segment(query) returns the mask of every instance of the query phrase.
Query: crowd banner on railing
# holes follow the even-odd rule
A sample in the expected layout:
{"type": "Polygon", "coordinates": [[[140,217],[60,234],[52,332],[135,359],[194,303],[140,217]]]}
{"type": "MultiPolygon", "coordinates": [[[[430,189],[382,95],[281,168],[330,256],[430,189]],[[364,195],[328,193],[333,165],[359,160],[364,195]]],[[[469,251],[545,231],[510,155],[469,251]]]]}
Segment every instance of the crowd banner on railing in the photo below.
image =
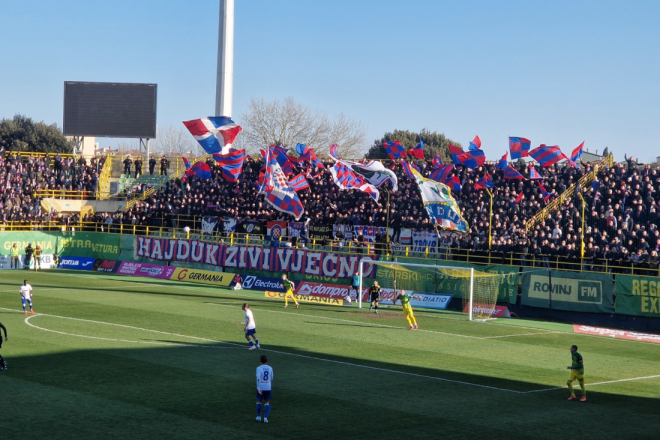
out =
{"type": "Polygon", "coordinates": [[[240,234],[259,235],[266,236],[266,225],[264,222],[254,221],[242,221],[237,223],[236,228],[236,232],[240,234]]]}
{"type": "Polygon", "coordinates": [[[281,238],[288,237],[288,223],[283,221],[267,221],[267,235],[274,240],[278,240],[281,238]]]}
{"type": "Polygon", "coordinates": [[[236,231],[237,222],[236,219],[230,218],[224,218],[223,221],[222,228],[222,232],[227,233],[232,233],[236,231]]]}
{"type": "Polygon", "coordinates": [[[333,231],[333,227],[330,225],[309,225],[308,235],[310,239],[332,239],[333,231]]]}
{"type": "Polygon", "coordinates": [[[660,317],[660,278],[654,277],[644,277],[624,275],[617,275],[615,281],[616,302],[615,307],[616,313],[639,316],[660,317]]]}
{"type": "Polygon", "coordinates": [[[211,216],[204,216],[201,221],[201,225],[202,233],[206,235],[213,235],[217,228],[219,224],[219,218],[211,216]]]}
{"type": "MultiPolygon", "coordinates": [[[[231,246],[194,240],[176,239],[161,239],[137,236],[135,240],[135,257],[140,257],[163,261],[185,261],[223,267],[230,270],[240,271],[241,269],[262,270],[274,272],[288,272],[329,277],[347,278],[358,270],[358,265],[362,258],[375,258],[375,256],[346,255],[291,248],[276,248],[256,246],[231,246]]],[[[373,270],[373,265],[367,263],[364,268],[364,276],[369,278],[373,270]]]]}
{"type": "Polygon", "coordinates": [[[561,271],[537,270],[529,270],[522,273],[522,304],[537,307],[579,312],[614,313],[613,290],[613,275],[592,273],[577,273],[561,271]]]}
{"type": "Polygon", "coordinates": [[[53,254],[57,248],[58,238],[54,233],[48,234],[41,232],[12,232],[0,234],[0,255],[10,255],[14,243],[16,243],[20,255],[24,255],[24,250],[30,242],[33,248],[37,245],[41,247],[43,254],[53,254]]]}
{"type": "Polygon", "coordinates": [[[304,223],[300,222],[290,222],[289,225],[289,234],[291,238],[300,238],[302,235],[304,228],[304,223]]]}

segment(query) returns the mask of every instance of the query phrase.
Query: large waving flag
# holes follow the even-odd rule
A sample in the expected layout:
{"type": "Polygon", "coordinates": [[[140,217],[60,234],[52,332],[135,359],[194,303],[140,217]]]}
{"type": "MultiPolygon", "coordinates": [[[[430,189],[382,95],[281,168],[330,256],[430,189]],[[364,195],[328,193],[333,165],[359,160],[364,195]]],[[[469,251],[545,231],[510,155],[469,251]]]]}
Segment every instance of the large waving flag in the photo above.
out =
{"type": "Polygon", "coordinates": [[[186,170],[185,174],[180,181],[185,182],[188,177],[194,176],[201,179],[211,179],[212,175],[209,166],[205,163],[201,162],[197,162],[191,166],[187,158],[182,157],[186,170]]]}
{"type": "Polygon", "coordinates": [[[405,149],[399,141],[388,141],[383,143],[383,146],[389,157],[393,160],[400,158],[404,158],[407,157],[407,153],[405,149]]]}
{"type": "Polygon", "coordinates": [[[470,151],[466,152],[458,156],[458,162],[468,168],[476,168],[484,165],[486,157],[483,151],[479,149],[477,149],[470,151]]]}
{"type": "Polygon", "coordinates": [[[303,174],[299,174],[289,180],[289,186],[297,192],[310,188],[308,183],[303,174]]]}
{"type": "Polygon", "coordinates": [[[417,146],[412,149],[408,150],[408,154],[418,159],[422,160],[424,159],[423,146],[423,142],[420,137],[420,140],[417,146]]]}
{"type": "Polygon", "coordinates": [[[284,148],[280,145],[277,146],[271,145],[267,153],[260,149],[260,151],[266,162],[267,156],[274,158],[278,163],[283,172],[287,175],[293,174],[294,170],[293,163],[290,161],[289,156],[284,148]]]}
{"type": "Polygon", "coordinates": [[[483,178],[476,182],[473,186],[474,189],[484,189],[493,188],[494,184],[490,175],[486,174],[483,178]]]}
{"type": "Polygon", "coordinates": [[[450,176],[445,182],[441,182],[443,183],[450,187],[453,191],[457,192],[461,191],[462,187],[459,177],[455,176],[450,176]]]}
{"type": "Polygon", "coordinates": [[[439,168],[443,165],[442,160],[440,155],[438,153],[432,160],[432,166],[437,169],[438,168],[439,168]]]}
{"type": "Polygon", "coordinates": [[[461,164],[459,160],[458,159],[459,156],[465,152],[459,147],[449,144],[448,145],[449,152],[453,162],[456,166],[461,164]]]}
{"type": "Polygon", "coordinates": [[[511,154],[511,160],[523,158],[529,156],[529,151],[531,147],[531,141],[525,138],[517,137],[509,137],[510,150],[511,154]]]}
{"type": "Polygon", "coordinates": [[[507,179],[515,179],[524,180],[524,176],[523,176],[514,168],[510,166],[507,166],[504,170],[504,178],[507,179]]]}
{"type": "Polygon", "coordinates": [[[339,188],[344,190],[351,189],[357,189],[368,194],[377,202],[379,197],[379,191],[374,185],[367,183],[363,176],[359,174],[357,174],[342,161],[337,161],[333,167],[329,170],[333,177],[335,183],[339,188]]]}
{"type": "Polygon", "coordinates": [[[398,179],[395,173],[391,170],[386,168],[381,162],[377,161],[358,162],[339,159],[338,154],[338,148],[336,144],[333,144],[330,148],[330,154],[335,162],[340,163],[351,169],[353,173],[362,177],[365,182],[379,188],[387,182],[391,183],[393,192],[398,191],[398,179]]]}
{"type": "Polygon", "coordinates": [[[208,154],[219,153],[226,154],[232,149],[232,145],[238,135],[243,129],[231,119],[227,117],[207,117],[195,120],[185,121],[183,123],[194,137],[208,154]]]}
{"type": "Polygon", "coordinates": [[[529,171],[530,175],[529,179],[532,180],[542,180],[543,178],[540,174],[535,168],[533,164],[530,164],[529,167],[529,171]]]}
{"type": "Polygon", "coordinates": [[[580,161],[583,152],[584,142],[581,143],[581,144],[572,151],[570,161],[574,162],[575,164],[579,159],[580,161]]]}
{"type": "Polygon", "coordinates": [[[281,212],[291,214],[297,220],[301,218],[304,212],[304,208],[294,189],[290,187],[287,179],[278,162],[272,153],[270,148],[266,160],[266,173],[264,177],[264,183],[260,189],[265,195],[265,200],[275,209],[281,212]]]}
{"type": "Polygon", "coordinates": [[[450,188],[445,185],[423,177],[416,170],[412,169],[413,174],[420,192],[424,206],[429,216],[434,223],[445,229],[467,232],[468,228],[468,224],[461,216],[459,207],[451,194],[450,188]]]}
{"type": "Polygon", "coordinates": [[[508,152],[505,152],[505,153],[495,166],[498,168],[505,169],[507,166],[507,160],[508,152]]]}
{"type": "Polygon", "coordinates": [[[535,149],[529,152],[529,155],[535,160],[543,167],[548,167],[553,165],[563,159],[568,159],[561,151],[558,146],[547,146],[544,144],[535,149]]]}
{"type": "Polygon", "coordinates": [[[313,162],[317,157],[313,149],[310,148],[303,144],[298,143],[295,149],[299,156],[298,159],[300,161],[308,161],[313,162]]]}
{"type": "Polygon", "coordinates": [[[222,170],[223,176],[228,182],[236,182],[242,173],[242,169],[245,158],[245,150],[234,150],[225,155],[219,154],[213,154],[213,157],[220,166],[222,170]]]}

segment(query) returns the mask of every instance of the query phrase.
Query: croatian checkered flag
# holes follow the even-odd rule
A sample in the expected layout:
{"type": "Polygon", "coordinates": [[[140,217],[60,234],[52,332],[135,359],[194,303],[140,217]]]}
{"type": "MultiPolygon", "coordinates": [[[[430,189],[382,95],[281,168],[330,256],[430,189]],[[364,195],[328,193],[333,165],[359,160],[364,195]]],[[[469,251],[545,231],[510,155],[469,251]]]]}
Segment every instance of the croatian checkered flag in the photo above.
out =
{"type": "Polygon", "coordinates": [[[218,153],[223,154],[227,154],[231,151],[233,143],[237,136],[243,129],[230,118],[226,117],[207,117],[195,120],[185,121],[183,123],[194,137],[208,154],[218,153]]]}
{"type": "Polygon", "coordinates": [[[340,189],[344,190],[347,189],[357,189],[368,194],[377,202],[379,198],[379,190],[373,185],[367,182],[362,175],[357,174],[341,161],[338,161],[330,170],[334,181],[340,189]]]}
{"type": "Polygon", "coordinates": [[[267,161],[266,174],[264,180],[264,184],[261,190],[265,195],[265,200],[275,209],[281,212],[291,214],[297,220],[301,218],[304,212],[304,208],[294,189],[291,188],[287,178],[276,159],[269,149],[267,156],[267,161]]]}

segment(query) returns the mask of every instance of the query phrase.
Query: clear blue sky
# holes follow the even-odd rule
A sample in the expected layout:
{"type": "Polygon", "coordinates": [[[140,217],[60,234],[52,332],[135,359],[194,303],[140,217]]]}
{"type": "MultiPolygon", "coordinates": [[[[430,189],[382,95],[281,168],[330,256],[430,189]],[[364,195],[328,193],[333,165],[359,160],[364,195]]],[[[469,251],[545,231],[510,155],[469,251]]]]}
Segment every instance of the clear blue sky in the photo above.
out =
{"type": "MultiPolygon", "coordinates": [[[[499,158],[507,149],[507,135],[531,138],[533,146],[558,144],[567,154],[583,140],[592,152],[608,146],[618,160],[625,152],[646,161],[659,155],[657,129],[660,124],[660,0],[578,1],[317,0],[236,0],[234,117],[238,123],[249,98],[291,98],[332,115],[342,112],[367,124],[369,141],[395,129],[438,131],[465,145],[478,133],[489,160],[499,158]]],[[[158,1],[21,0],[4,2],[0,16],[1,57],[0,74],[0,117],[9,118],[18,113],[61,126],[64,80],[158,83],[158,124],[165,125],[214,114],[218,18],[218,0],[158,1]]],[[[102,147],[116,141],[100,139],[102,147]]]]}

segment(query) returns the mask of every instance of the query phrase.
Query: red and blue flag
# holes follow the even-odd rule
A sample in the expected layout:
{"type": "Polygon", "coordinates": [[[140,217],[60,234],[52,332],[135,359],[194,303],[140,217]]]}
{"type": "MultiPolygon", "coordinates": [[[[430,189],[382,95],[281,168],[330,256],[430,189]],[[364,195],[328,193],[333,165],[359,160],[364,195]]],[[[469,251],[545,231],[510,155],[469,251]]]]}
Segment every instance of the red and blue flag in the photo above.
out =
{"type": "Polygon", "coordinates": [[[245,158],[245,150],[234,150],[225,155],[219,154],[213,154],[213,157],[220,166],[222,170],[223,176],[228,182],[237,182],[242,173],[242,169],[245,158]]]}
{"type": "Polygon", "coordinates": [[[333,167],[329,170],[333,177],[333,179],[340,189],[357,189],[368,194],[377,202],[379,197],[379,190],[373,185],[368,183],[362,175],[356,173],[343,162],[338,160],[333,167]]]}
{"type": "Polygon", "coordinates": [[[542,184],[539,181],[538,183],[539,187],[542,193],[542,196],[546,203],[553,194],[553,193],[551,190],[550,192],[546,191],[542,184]]]}
{"type": "Polygon", "coordinates": [[[476,168],[484,165],[486,157],[483,151],[479,149],[477,149],[470,151],[466,152],[458,156],[458,162],[468,168],[476,168]]]}
{"type": "Polygon", "coordinates": [[[419,169],[415,164],[402,161],[401,165],[402,165],[403,170],[407,177],[413,180],[416,179],[411,170],[411,168],[414,168],[419,173],[419,169]]]}
{"type": "Polygon", "coordinates": [[[522,200],[524,196],[522,192],[520,192],[516,198],[514,202],[511,203],[511,206],[514,206],[519,204],[522,200]]]}
{"type": "Polygon", "coordinates": [[[389,157],[393,160],[400,158],[404,158],[407,157],[407,153],[405,149],[399,141],[388,141],[383,143],[383,146],[389,157]]]}
{"type": "Polygon", "coordinates": [[[479,137],[480,136],[475,136],[475,138],[470,143],[468,150],[471,151],[479,150],[481,147],[481,141],[479,137]]]}
{"type": "Polygon", "coordinates": [[[226,154],[232,149],[232,145],[238,135],[243,129],[230,118],[226,117],[207,117],[195,120],[183,121],[183,123],[193,136],[208,154],[219,153],[226,154]]]}
{"type": "Polygon", "coordinates": [[[540,175],[540,174],[535,168],[533,164],[530,164],[529,167],[529,171],[530,175],[529,179],[532,180],[540,180],[544,178],[540,175]]]}
{"type": "Polygon", "coordinates": [[[438,153],[432,160],[432,166],[437,169],[438,168],[439,168],[443,165],[442,160],[440,155],[438,153]]]}
{"type": "Polygon", "coordinates": [[[299,174],[289,180],[289,186],[297,192],[300,191],[310,188],[308,183],[303,174],[299,174]]]}
{"type": "Polygon", "coordinates": [[[523,176],[514,168],[510,166],[507,166],[504,170],[504,178],[507,179],[515,179],[524,180],[524,176],[523,176]]]}
{"type": "Polygon", "coordinates": [[[535,149],[529,152],[529,155],[535,160],[543,167],[547,167],[551,166],[564,159],[568,159],[561,151],[558,146],[547,146],[544,144],[535,149]]]}
{"type": "Polygon", "coordinates": [[[269,148],[266,159],[266,173],[264,177],[264,183],[260,189],[265,195],[265,200],[275,209],[281,212],[291,214],[297,220],[301,218],[304,212],[304,208],[294,189],[289,186],[289,182],[281,168],[273,153],[272,148],[269,148]]]}
{"type": "Polygon", "coordinates": [[[495,166],[498,168],[505,169],[507,166],[507,159],[508,153],[507,151],[498,162],[495,166]]]}
{"type": "Polygon", "coordinates": [[[450,155],[452,160],[455,165],[460,165],[461,163],[458,158],[465,152],[462,149],[462,148],[449,144],[448,143],[448,147],[450,155]]]}
{"type": "Polygon", "coordinates": [[[424,158],[423,146],[423,142],[420,137],[420,140],[417,146],[407,151],[409,155],[418,159],[423,160],[424,158]]]}
{"type": "Polygon", "coordinates": [[[182,157],[186,170],[185,174],[180,181],[185,182],[188,177],[194,176],[200,179],[211,179],[212,175],[209,166],[205,163],[201,162],[197,162],[191,166],[187,158],[182,157]]]}
{"type": "Polygon", "coordinates": [[[581,143],[581,144],[572,151],[570,161],[576,164],[579,159],[580,161],[583,152],[584,142],[581,143]]]}
{"type": "Polygon", "coordinates": [[[450,176],[454,168],[453,163],[448,165],[442,166],[431,173],[429,177],[430,179],[440,183],[446,183],[450,176]]]}
{"type": "Polygon", "coordinates": [[[509,137],[510,150],[511,154],[511,160],[523,158],[529,156],[529,151],[531,147],[531,141],[525,138],[517,137],[509,137]]]}
{"type": "Polygon", "coordinates": [[[482,189],[493,188],[494,184],[490,175],[486,174],[483,178],[476,182],[473,187],[475,189],[482,189]]]}

